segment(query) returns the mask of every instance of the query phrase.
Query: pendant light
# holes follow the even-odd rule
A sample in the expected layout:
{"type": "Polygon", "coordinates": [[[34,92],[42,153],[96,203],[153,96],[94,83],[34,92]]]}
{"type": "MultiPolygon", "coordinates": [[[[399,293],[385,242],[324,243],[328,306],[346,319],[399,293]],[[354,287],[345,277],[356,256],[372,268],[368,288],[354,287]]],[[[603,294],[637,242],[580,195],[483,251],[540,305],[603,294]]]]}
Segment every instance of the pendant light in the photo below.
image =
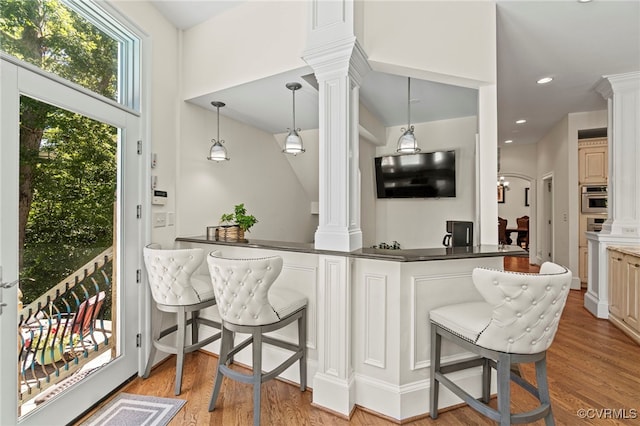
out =
{"type": "Polygon", "coordinates": [[[301,88],[301,84],[296,82],[295,82],[285,84],[287,88],[292,91],[293,97],[293,124],[289,131],[284,143],[284,147],[283,152],[286,153],[296,155],[299,153],[303,153],[306,151],[303,147],[302,139],[298,133],[301,129],[295,127],[295,91],[301,88]]]}
{"type": "Polygon", "coordinates": [[[509,189],[509,186],[510,182],[505,180],[505,177],[503,176],[499,176],[497,182],[497,186],[500,187],[501,187],[507,190],[509,189]]]}
{"type": "Polygon", "coordinates": [[[216,108],[217,112],[217,139],[212,139],[213,145],[211,146],[209,156],[206,158],[209,160],[218,162],[222,161],[226,161],[230,159],[227,155],[226,148],[221,144],[225,141],[220,140],[219,133],[220,128],[219,119],[219,109],[225,106],[225,103],[217,101],[210,102],[216,108]]]}
{"type": "Polygon", "coordinates": [[[410,77],[408,77],[408,97],[407,101],[408,107],[408,125],[406,129],[402,127],[401,132],[403,132],[402,136],[399,138],[397,146],[397,152],[402,153],[415,153],[420,152],[420,148],[418,148],[416,139],[414,133],[414,126],[410,124],[411,119],[410,114],[411,111],[410,106],[410,77]]]}
{"type": "Polygon", "coordinates": [[[509,181],[506,181],[504,176],[500,176],[501,160],[501,150],[499,146],[497,149],[497,170],[498,172],[497,187],[501,188],[504,190],[509,190],[509,181]]]}

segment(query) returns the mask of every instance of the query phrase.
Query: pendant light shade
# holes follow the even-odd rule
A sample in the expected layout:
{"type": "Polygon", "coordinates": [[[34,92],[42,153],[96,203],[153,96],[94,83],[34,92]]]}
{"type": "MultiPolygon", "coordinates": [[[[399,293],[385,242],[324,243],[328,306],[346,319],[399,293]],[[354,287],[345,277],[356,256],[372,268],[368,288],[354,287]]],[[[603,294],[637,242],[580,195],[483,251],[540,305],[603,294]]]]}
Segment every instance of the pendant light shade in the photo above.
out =
{"type": "Polygon", "coordinates": [[[219,121],[219,109],[225,106],[225,103],[216,101],[210,102],[216,108],[217,112],[217,139],[212,139],[213,144],[210,149],[209,156],[206,158],[209,160],[218,162],[222,161],[226,161],[230,159],[227,154],[226,148],[221,144],[225,141],[220,140],[219,133],[220,128],[219,121]]]}
{"type": "Polygon", "coordinates": [[[293,99],[293,124],[291,128],[287,129],[289,132],[285,140],[283,152],[286,153],[296,155],[299,153],[304,153],[305,151],[302,140],[298,132],[301,130],[295,126],[295,91],[302,87],[300,83],[295,82],[291,83],[287,83],[286,86],[288,89],[292,91],[293,99]]]}
{"type": "Polygon", "coordinates": [[[397,146],[397,152],[402,153],[415,153],[420,152],[420,148],[418,148],[416,139],[414,133],[414,126],[410,124],[411,119],[410,114],[410,76],[408,79],[408,97],[407,101],[408,119],[408,123],[407,128],[402,128],[403,135],[399,138],[397,146]]]}

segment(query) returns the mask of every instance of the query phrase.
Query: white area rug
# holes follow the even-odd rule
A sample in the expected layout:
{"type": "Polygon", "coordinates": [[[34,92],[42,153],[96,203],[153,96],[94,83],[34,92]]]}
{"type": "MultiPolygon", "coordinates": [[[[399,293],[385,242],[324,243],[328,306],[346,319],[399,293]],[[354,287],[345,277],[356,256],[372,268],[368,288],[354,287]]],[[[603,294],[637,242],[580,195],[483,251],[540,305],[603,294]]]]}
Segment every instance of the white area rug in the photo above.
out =
{"type": "Polygon", "coordinates": [[[85,421],[81,426],[166,426],[175,415],[186,402],[185,400],[170,398],[162,398],[149,396],[121,393],[115,398],[85,421]]]}

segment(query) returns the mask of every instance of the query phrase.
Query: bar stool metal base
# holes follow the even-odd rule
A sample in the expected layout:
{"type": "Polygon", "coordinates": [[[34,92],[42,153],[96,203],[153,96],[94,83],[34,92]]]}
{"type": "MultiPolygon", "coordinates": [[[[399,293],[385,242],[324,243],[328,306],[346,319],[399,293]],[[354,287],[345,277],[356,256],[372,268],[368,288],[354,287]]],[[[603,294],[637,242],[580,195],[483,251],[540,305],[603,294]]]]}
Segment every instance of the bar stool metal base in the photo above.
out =
{"type": "Polygon", "coordinates": [[[173,313],[177,314],[177,325],[172,326],[165,329],[160,328],[160,321],[152,326],[152,345],[143,378],[148,378],[152,367],[153,361],[157,351],[159,350],[165,353],[175,354],[177,358],[176,363],[175,395],[180,395],[181,391],[182,374],[184,361],[184,354],[195,351],[222,337],[220,331],[199,342],[199,325],[205,325],[219,330],[223,329],[220,322],[199,317],[199,310],[216,305],[215,299],[210,299],[197,304],[179,306],[156,304],[157,308],[162,312],[173,313]],[[169,344],[161,342],[160,339],[172,333],[177,333],[175,344],[169,344]],[[189,325],[191,325],[191,345],[185,345],[186,330],[189,325]],[[190,314],[191,318],[186,320],[187,314],[190,314]]]}
{"type": "Polygon", "coordinates": [[[306,333],[307,325],[306,313],[306,306],[275,323],[266,325],[252,326],[234,324],[224,321],[222,323],[222,336],[220,352],[213,390],[209,406],[209,411],[213,411],[220,391],[223,375],[240,382],[253,384],[254,425],[260,425],[261,391],[261,384],[276,377],[297,361],[300,363],[300,390],[305,392],[307,377],[306,354],[306,333]],[[272,370],[266,373],[262,373],[262,343],[268,344],[289,350],[293,352],[289,358],[272,370]],[[229,368],[228,364],[233,361],[233,355],[252,344],[252,374],[243,374],[229,368]],[[298,321],[298,345],[263,335],[284,327],[294,321],[298,321]],[[240,343],[234,346],[234,333],[242,333],[252,335],[240,343]]]}
{"type": "Polygon", "coordinates": [[[546,351],[533,354],[518,354],[495,351],[481,347],[451,332],[437,323],[431,322],[431,357],[430,392],[430,415],[435,420],[438,416],[438,408],[439,385],[443,385],[454,393],[472,408],[502,425],[529,423],[544,418],[546,425],[555,425],[551,407],[548,386],[546,364],[546,351]],[[483,367],[482,398],[478,400],[458,386],[445,375],[449,373],[479,366],[483,367]],[[539,400],[540,405],[534,409],[523,413],[511,414],[510,405],[511,401],[510,390],[512,380],[539,400]],[[479,355],[479,358],[444,365],[440,364],[442,337],[475,354],[479,355]],[[527,381],[511,370],[512,364],[535,363],[537,387],[527,381]],[[498,410],[489,406],[491,379],[491,367],[497,371],[498,399],[498,410]]]}

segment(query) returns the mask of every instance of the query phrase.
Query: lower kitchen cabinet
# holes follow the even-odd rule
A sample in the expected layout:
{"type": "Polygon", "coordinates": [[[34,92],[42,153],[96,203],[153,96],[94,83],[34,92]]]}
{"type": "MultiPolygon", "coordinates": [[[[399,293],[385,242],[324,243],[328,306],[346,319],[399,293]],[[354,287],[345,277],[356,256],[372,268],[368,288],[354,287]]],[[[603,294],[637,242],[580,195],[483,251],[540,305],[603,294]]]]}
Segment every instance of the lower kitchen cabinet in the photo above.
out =
{"type": "Polygon", "coordinates": [[[610,321],[633,339],[640,344],[640,247],[608,247],[609,262],[608,266],[609,308],[609,317],[610,321]]]}

